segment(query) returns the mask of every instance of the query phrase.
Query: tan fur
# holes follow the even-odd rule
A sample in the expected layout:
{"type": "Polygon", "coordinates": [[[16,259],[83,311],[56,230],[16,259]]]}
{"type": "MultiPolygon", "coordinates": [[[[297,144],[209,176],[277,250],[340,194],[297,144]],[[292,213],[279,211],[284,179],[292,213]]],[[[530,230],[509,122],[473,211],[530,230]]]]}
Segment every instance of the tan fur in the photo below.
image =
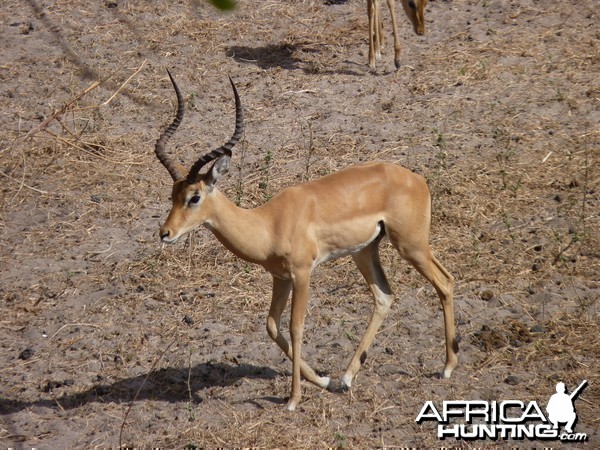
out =
{"type": "Polygon", "coordinates": [[[230,157],[222,156],[198,182],[191,184],[185,179],[175,182],[172,195],[173,206],[159,233],[164,242],[173,242],[186,233],[201,225],[208,227],[225,247],[241,258],[261,265],[273,275],[273,295],[267,323],[267,332],[293,362],[292,387],[287,409],[294,410],[300,400],[300,375],[321,388],[348,389],[392,303],[392,293],[379,261],[378,244],[384,232],[403,258],[413,265],[435,288],[442,302],[446,335],[446,363],[443,376],[449,376],[458,363],[452,298],[453,278],[434,257],[429,249],[430,209],[430,195],[424,178],[398,165],[386,163],[372,163],[354,166],[316,180],[288,188],[260,207],[249,210],[237,207],[215,188],[214,183],[227,169],[230,157]],[[302,333],[309,296],[309,281],[312,272],[319,263],[346,254],[351,254],[368,284],[375,299],[375,308],[367,329],[339,386],[327,377],[320,377],[301,358],[302,333]],[[290,330],[291,347],[280,331],[280,317],[292,293],[290,330]],[[189,204],[194,196],[201,197],[196,204],[189,204]]]}

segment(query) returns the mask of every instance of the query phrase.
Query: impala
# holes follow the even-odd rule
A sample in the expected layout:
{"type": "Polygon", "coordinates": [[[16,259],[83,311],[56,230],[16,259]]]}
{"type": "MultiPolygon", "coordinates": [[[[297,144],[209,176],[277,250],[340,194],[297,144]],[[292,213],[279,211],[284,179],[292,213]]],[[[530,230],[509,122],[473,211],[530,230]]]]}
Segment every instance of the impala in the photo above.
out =
{"type": "MultiPolygon", "coordinates": [[[[383,44],[382,25],[379,9],[379,0],[367,0],[367,5],[369,24],[369,67],[375,68],[375,60],[381,58],[381,49],[383,44]]],[[[428,0],[402,0],[403,9],[413,25],[415,33],[418,35],[425,35],[424,9],[427,4],[428,0]]],[[[394,61],[397,70],[400,66],[400,42],[398,34],[397,23],[395,11],[395,0],[386,0],[391,17],[394,42],[394,61]]]]}
{"type": "Polygon", "coordinates": [[[175,81],[169,73],[177,98],[178,105],[175,119],[156,142],[156,155],[173,179],[172,208],[159,232],[162,242],[172,243],[201,224],[209,229],[226,248],[244,260],[262,265],[273,277],[272,300],[267,320],[267,332],[292,362],[293,369],[291,393],[287,408],[294,411],[301,398],[301,376],[319,387],[335,391],[349,389],[383,320],[391,307],[393,295],[379,260],[378,246],[383,237],[387,237],[403,258],[413,265],[435,288],[441,300],[445,326],[446,360],[443,376],[448,378],[458,363],[453,308],[453,278],[433,256],[428,243],[429,237],[431,203],[428,188],[422,177],[402,167],[387,163],[372,163],[350,167],[313,181],[287,188],[268,202],[254,209],[244,209],[235,205],[216,188],[216,183],[228,170],[233,147],[241,137],[243,130],[243,113],[240,98],[231,78],[236,107],[236,124],[233,136],[225,145],[200,157],[188,171],[171,160],[165,150],[165,145],[181,123],[184,113],[184,99],[175,81]],[[301,358],[302,334],[309,296],[309,281],[312,272],[320,263],[346,255],[351,255],[368,284],[375,301],[374,313],[340,383],[319,375],[301,358]],[[291,294],[290,345],[280,331],[280,319],[291,294]],[[199,170],[212,161],[212,165],[202,175],[199,170]]]}

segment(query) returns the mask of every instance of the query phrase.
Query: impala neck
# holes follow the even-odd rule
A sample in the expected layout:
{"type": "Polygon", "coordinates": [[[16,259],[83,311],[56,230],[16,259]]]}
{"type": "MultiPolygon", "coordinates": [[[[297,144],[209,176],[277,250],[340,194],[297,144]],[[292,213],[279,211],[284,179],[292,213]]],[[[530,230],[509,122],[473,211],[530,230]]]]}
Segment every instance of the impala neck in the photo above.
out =
{"type": "Polygon", "coordinates": [[[246,209],[238,207],[219,191],[215,189],[213,193],[215,206],[213,216],[203,225],[210,230],[225,247],[237,256],[249,262],[263,264],[269,256],[269,252],[272,247],[270,240],[272,225],[265,216],[252,209],[246,209]]]}

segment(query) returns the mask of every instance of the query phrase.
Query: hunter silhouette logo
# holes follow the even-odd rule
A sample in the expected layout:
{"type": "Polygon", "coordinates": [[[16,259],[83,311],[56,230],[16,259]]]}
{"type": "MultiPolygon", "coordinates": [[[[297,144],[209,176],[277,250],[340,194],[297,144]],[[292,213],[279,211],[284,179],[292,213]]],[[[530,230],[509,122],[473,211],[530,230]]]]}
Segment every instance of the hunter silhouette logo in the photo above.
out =
{"type": "Polygon", "coordinates": [[[441,439],[451,438],[469,440],[501,439],[536,440],[587,441],[587,434],[573,432],[577,419],[574,402],[589,382],[585,379],[571,394],[567,394],[565,383],[559,382],[556,386],[556,393],[551,396],[546,407],[546,416],[536,401],[524,402],[519,400],[493,401],[479,400],[467,401],[461,400],[443,401],[439,409],[431,400],[425,403],[416,419],[419,424],[425,421],[437,421],[437,437],[441,439]],[[565,424],[561,433],[560,424],[565,424]]]}
{"type": "Polygon", "coordinates": [[[569,395],[565,393],[565,384],[561,382],[557,383],[556,388],[556,394],[553,394],[550,399],[546,408],[548,414],[548,418],[553,425],[553,429],[558,429],[559,423],[568,423],[565,427],[565,432],[572,434],[573,432],[573,427],[577,419],[577,417],[573,403],[581,391],[587,384],[587,380],[585,380],[569,395]]]}

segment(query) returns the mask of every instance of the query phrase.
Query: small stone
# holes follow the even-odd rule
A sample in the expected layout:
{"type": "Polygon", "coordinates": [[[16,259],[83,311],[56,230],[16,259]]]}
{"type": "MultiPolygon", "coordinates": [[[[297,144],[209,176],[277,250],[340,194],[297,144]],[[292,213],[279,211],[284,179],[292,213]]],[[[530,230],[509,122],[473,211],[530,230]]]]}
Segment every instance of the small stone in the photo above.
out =
{"type": "Polygon", "coordinates": [[[28,347],[19,354],[18,358],[22,360],[27,360],[31,358],[34,354],[34,350],[32,348],[28,347]]]}
{"type": "Polygon", "coordinates": [[[536,333],[542,333],[547,331],[545,327],[539,324],[536,324],[530,328],[530,331],[536,333]]]}
{"type": "Polygon", "coordinates": [[[30,22],[24,22],[20,24],[20,30],[21,34],[26,35],[30,34],[34,29],[33,24],[30,22]]]}
{"type": "Polygon", "coordinates": [[[494,298],[494,294],[493,291],[489,290],[485,290],[480,293],[480,298],[485,301],[490,301],[494,298]]]}

